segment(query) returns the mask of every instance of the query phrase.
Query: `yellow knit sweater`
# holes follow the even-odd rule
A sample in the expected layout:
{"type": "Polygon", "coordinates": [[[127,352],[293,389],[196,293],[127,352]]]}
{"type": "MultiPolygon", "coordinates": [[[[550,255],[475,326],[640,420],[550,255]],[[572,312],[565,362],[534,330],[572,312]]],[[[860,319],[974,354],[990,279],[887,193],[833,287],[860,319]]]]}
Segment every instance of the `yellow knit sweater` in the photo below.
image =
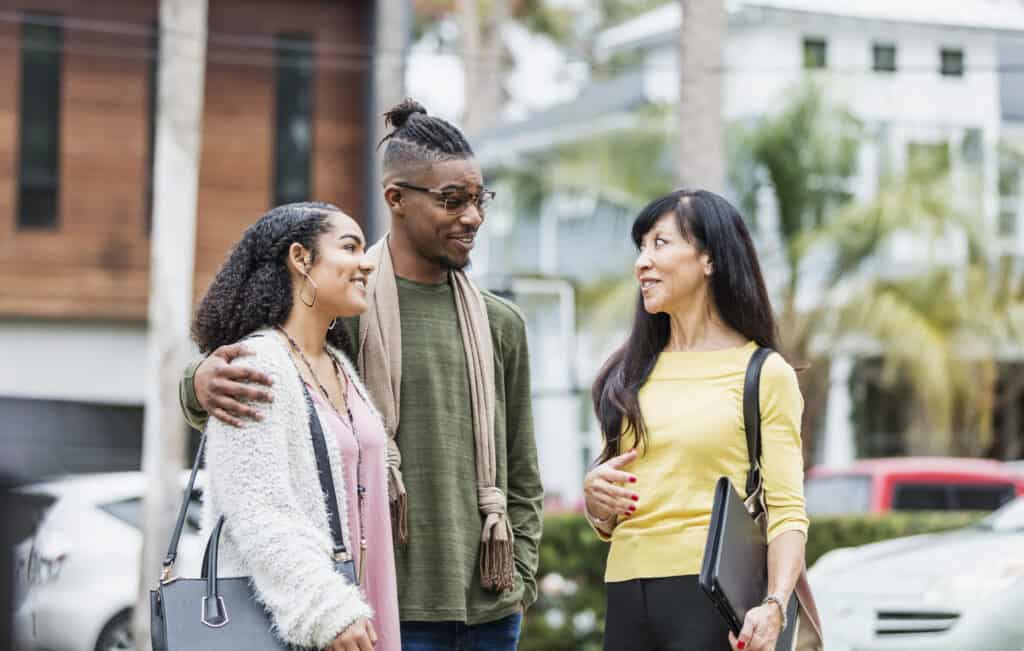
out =
{"type": "MultiPolygon", "coordinates": [[[[608,582],[699,573],[709,524],[715,483],[723,475],[728,477],[742,496],[749,466],[743,422],[742,399],[746,366],[757,345],[752,342],[743,347],[711,351],[661,352],[649,379],[639,392],[639,402],[648,433],[646,451],[624,470],[637,475],[637,483],[628,485],[640,496],[635,514],[629,518],[620,517],[612,535],[605,578],[608,582]]],[[[804,507],[800,426],[803,403],[794,370],[776,353],[766,359],[760,380],[760,406],[762,421],[762,469],[768,513],[768,542],[787,531],[807,532],[808,522],[804,507]]],[[[621,450],[631,450],[635,440],[631,434],[624,437],[621,450]]]]}

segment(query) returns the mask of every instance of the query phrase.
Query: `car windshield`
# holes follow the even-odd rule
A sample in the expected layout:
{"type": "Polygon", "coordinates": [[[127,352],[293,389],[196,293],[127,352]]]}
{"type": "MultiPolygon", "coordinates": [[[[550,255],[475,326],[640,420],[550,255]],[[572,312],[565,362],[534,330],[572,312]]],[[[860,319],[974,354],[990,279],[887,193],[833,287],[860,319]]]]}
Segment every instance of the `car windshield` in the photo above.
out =
{"type": "Polygon", "coordinates": [[[979,527],[996,531],[1024,531],[1024,497],[1018,497],[1017,499],[1001,508],[980,522],[979,527]]]}
{"type": "Polygon", "coordinates": [[[809,516],[824,516],[863,513],[870,510],[871,480],[867,475],[842,475],[810,478],[805,483],[806,510],[809,516]]]}

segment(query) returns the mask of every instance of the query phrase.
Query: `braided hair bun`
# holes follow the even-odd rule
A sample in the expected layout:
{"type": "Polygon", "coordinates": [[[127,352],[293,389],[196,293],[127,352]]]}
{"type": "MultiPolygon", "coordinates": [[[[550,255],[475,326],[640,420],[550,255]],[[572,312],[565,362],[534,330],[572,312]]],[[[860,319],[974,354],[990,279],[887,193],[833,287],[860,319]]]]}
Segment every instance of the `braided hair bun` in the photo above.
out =
{"type": "Polygon", "coordinates": [[[400,129],[408,122],[412,115],[419,113],[427,116],[427,110],[418,102],[410,98],[406,98],[400,103],[384,114],[385,124],[396,130],[400,129]]]}

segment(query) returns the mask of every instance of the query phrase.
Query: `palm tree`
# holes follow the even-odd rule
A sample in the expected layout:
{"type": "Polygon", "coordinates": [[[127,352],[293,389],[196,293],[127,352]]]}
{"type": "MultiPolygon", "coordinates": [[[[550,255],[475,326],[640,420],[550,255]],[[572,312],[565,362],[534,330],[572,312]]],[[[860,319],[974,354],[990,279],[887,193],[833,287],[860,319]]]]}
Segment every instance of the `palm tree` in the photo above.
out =
{"type": "Polygon", "coordinates": [[[682,12],[682,24],[679,46],[680,89],[678,114],[679,124],[679,181],[683,187],[705,189],[720,192],[724,189],[724,152],[721,122],[721,84],[722,48],[726,17],[723,0],[679,0],[682,12]]]}
{"type": "Polygon", "coordinates": [[[206,51],[207,0],[161,0],[158,100],[154,177],[153,229],[151,250],[147,379],[142,465],[145,481],[142,521],[143,540],[139,592],[132,622],[137,649],[149,649],[149,591],[157,585],[163,551],[170,537],[180,493],[179,474],[186,456],[186,427],[176,398],[179,376],[191,353],[189,327],[192,305],[195,231],[206,51]]]}

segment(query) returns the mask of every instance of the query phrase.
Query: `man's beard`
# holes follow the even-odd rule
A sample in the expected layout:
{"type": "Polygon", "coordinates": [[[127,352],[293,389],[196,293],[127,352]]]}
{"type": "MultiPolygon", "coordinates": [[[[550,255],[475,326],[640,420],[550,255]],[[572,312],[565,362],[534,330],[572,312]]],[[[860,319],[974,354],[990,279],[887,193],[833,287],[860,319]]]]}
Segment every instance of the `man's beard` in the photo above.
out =
{"type": "Polygon", "coordinates": [[[471,261],[468,256],[464,262],[459,262],[445,255],[437,256],[434,261],[442,268],[451,271],[457,271],[462,270],[469,266],[471,261]]]}

